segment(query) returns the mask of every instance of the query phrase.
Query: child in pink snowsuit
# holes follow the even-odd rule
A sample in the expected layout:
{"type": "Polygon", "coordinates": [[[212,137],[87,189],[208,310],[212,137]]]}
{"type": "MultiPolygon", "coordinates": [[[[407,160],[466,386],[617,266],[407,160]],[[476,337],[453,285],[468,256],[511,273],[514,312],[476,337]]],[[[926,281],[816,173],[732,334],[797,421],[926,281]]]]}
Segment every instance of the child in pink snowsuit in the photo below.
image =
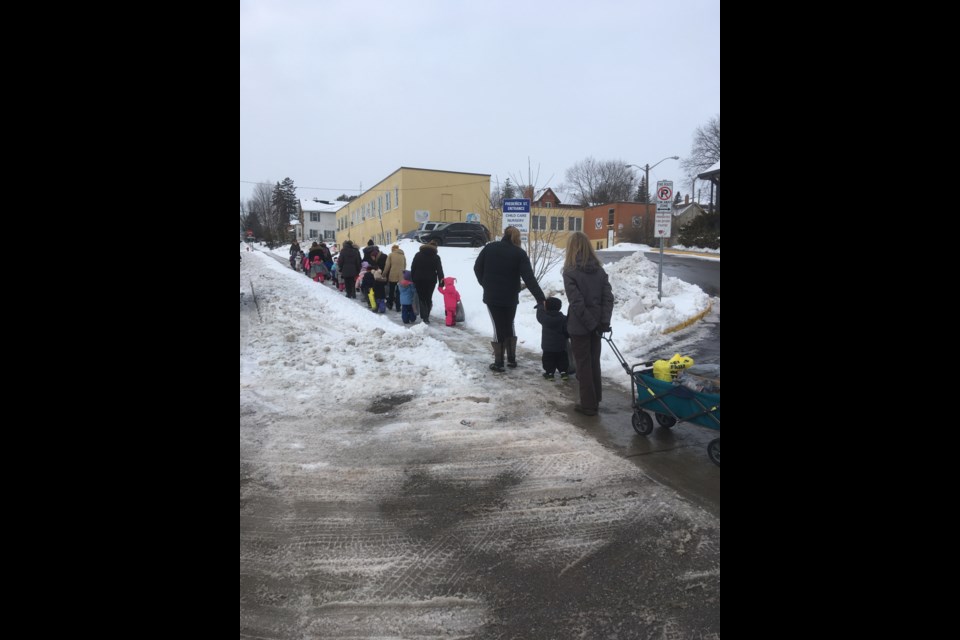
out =
{"type": "Polygon", "coordinates": [[[455,318],[457,302],[461,300],[460,294],[456,289],[454,285],[456,279],[453,277],[445,277],[443,287],[438,287],[438,291],[443,294],[446,317],[446,326],[455,326],[456,323],[455,318]]]}

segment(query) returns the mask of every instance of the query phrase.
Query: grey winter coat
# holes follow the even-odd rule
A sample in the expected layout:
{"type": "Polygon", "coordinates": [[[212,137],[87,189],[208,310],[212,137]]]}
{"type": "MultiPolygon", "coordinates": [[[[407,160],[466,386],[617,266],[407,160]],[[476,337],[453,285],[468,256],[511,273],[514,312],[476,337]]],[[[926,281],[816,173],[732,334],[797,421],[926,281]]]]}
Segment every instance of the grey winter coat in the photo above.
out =
{"type": "Polygon", "coordinates": [[[614,298],[607,274],[599,263],[591,261],[584,265],[578,265],[563,272],[563,281],[568,303],[567,333],[572,336],[588,335],[600,328],[609,326],[613,310],[614,298]]]}

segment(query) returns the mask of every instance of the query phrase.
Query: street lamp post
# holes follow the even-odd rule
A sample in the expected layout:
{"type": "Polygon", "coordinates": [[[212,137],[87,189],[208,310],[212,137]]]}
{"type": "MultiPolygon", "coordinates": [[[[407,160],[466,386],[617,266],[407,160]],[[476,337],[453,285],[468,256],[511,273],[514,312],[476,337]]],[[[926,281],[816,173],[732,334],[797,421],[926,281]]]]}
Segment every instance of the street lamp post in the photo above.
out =
{"type": "MultiPolygon", "coordinates": [[[[670,156],[664,158],[652,165],[648,163],[643,168],[637,165],[629,164],[625,165],[626,168],[633,167],[644,170],[645,174],[645,180],[647,191],[643,196],[648,207],[650,203],[649,192],[650,183],[649,178],[650,169],[655,167],[667,159],[679,160],[679,156],[670,156]]],[[[662,275],[663,267],[664,239],[661,235],[659,245],[659,251],[660,255],[658,275],[658,300],[662,299],[662,275]]]]}

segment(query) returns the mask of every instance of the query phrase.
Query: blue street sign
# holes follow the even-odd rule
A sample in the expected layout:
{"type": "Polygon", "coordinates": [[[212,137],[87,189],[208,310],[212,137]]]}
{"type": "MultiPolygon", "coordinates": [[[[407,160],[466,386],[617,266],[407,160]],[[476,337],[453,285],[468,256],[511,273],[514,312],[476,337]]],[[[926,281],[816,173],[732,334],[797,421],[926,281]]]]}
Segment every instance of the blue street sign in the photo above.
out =
{"type": "Polygon", "coordinates": [[[503,202],[503,212],[530,213],[530,199],[505,199],[503,202]]]}

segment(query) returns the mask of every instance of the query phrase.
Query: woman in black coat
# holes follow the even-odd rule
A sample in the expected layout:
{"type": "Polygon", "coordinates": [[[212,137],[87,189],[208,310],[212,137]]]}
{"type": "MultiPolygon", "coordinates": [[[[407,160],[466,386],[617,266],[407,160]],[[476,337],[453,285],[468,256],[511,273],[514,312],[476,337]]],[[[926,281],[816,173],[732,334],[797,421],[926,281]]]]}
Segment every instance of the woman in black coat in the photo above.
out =
{"type": "Polygon", "coordinates": [[[436,286],[443,287],[444,274],[440,257],[438,253],[437,246],[434,242],[422,245],[413,260],[410,269],[419,300],[420,312],[423,322],[429,324],[429,315],[432,308],[432,296],[436,286]]]}
{"type": "Polygon", "coordinates": [[[346,297],[356,299],[355,283],[361,267],[360,252],[349,239],[344,243],[337,260],[338,272],[343,282],[345,283],[346,297]]]}
{"type": "Polygon", "coordinates": [[[491,371],[504,372],[504,350],[507,350],[507,366],[516,367],[516,337],[514,325],[522,279],[530,292],[542,307],[545,297],[534,275],[528,255],[520,246],[520,232],[516,227],[510,226],[505,229],[503,238],[498,242],[491,242],[482,249],[474,265],[475,274],[484,291],[483,301],[487,306],[493,323],[494,337],[492,343],[494,362],[490,366],[491,371]]]}

